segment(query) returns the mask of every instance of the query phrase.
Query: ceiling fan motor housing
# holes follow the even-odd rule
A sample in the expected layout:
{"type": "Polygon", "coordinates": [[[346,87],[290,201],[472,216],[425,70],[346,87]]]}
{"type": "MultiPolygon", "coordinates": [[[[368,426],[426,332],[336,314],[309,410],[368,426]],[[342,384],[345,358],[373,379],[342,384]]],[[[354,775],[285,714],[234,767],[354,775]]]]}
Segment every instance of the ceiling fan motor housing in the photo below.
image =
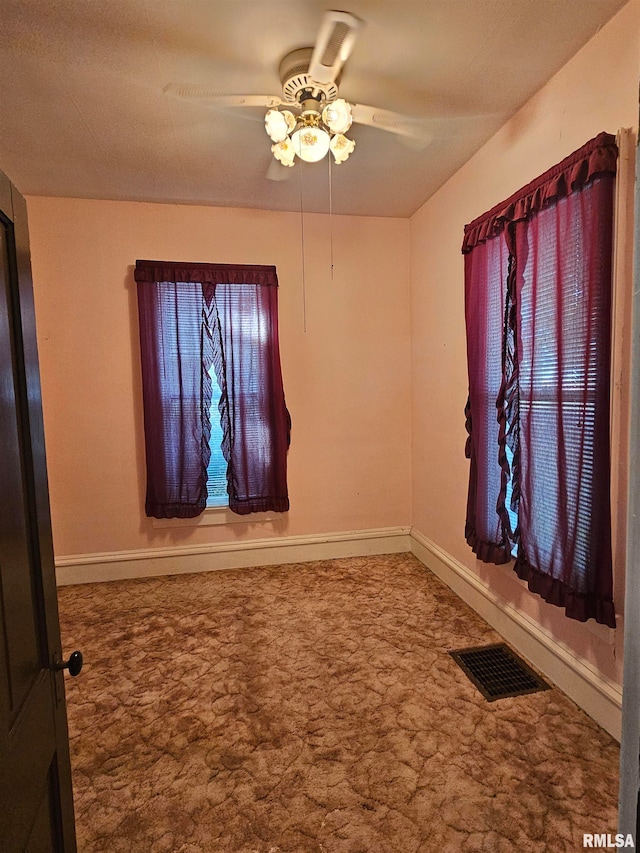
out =
{"type": "Polygon", "coordinates": [[[309,75],[308,71],[313,49],[309,47],[295,50],[285,56],[281,61],[279,70],[284,100],[292,104],[301,104],[303,100],[308,102],[311,98],[318,99],[318,95],[322,96],[319,101],[320,107],[338,98],[338,81],[322,84],[318,83],[309,75]]]}

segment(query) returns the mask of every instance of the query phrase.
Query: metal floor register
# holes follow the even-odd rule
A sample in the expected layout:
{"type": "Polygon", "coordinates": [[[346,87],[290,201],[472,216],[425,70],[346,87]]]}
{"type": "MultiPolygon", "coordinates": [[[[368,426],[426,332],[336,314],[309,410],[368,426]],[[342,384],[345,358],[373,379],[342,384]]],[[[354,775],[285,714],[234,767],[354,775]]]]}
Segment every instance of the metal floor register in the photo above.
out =
{"type": "Polygon", "coordinates": [[[496,644],[487,646],[448,652],[488,701],[494,701],[498,699],[523,695],[549,689],[549,685],[541,678],[517,655],[505,644],[496,644]]]}

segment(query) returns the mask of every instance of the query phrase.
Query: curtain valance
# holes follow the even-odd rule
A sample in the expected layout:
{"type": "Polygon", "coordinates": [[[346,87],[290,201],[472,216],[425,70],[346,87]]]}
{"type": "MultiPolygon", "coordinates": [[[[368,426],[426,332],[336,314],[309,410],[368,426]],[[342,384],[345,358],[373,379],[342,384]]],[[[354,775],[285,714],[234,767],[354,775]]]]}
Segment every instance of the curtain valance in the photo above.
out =
{"type": "Polygon", "coordinates": [[[207,263],[195,264],[188,263],[146,260],[137,260],[134,273],[136,282],[146,282],[150,283],[161,282],[191,282],[207,284],[249,284],[263,286],[278,286],[276,267],[272,265],[236,265],[207,263]]]}
{"type": "Polygon", "coordinates": [[[526,219],[552,202],[580,189],[599,175],[606,174],[615,175],[618,150],[615,136],[602,132],[556,165],[522,188],[510,197],[465,226],[462,252],[466,254],[479,244],[498,235],[504,229],[505,224],[526,219]]]}

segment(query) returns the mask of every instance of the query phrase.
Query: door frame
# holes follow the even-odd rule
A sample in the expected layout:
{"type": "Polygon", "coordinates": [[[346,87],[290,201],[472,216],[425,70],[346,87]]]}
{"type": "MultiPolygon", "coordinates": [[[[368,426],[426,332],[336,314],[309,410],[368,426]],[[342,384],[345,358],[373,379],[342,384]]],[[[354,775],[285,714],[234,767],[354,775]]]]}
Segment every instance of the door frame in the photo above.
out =
{"type": "Polygon", "coordinates": [[[640,148],[636,148],[634,220],[634,252],[631,341],[631,380],[630,391],[631,405],[629,442],[627,525],[624,623],[622,721],[620,764],[619,817],[618,831],[625,836],[631,834],[637,845],[640,840],[640,148]]]}

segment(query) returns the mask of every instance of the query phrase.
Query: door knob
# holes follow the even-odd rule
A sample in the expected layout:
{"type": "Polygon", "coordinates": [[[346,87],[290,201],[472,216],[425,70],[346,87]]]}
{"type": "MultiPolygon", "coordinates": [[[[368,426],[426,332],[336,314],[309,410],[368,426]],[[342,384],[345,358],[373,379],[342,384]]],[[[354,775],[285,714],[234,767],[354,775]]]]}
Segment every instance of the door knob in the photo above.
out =
{"type": "Polygon", "coordinates": [[[57,662],[53,665],[55,670],[61,670],[68,669],[71,676],[75,677],[81,672],[83,665],[83,656],[80,651],[76,650],[70,656],[66,662],[57,662]]]}

